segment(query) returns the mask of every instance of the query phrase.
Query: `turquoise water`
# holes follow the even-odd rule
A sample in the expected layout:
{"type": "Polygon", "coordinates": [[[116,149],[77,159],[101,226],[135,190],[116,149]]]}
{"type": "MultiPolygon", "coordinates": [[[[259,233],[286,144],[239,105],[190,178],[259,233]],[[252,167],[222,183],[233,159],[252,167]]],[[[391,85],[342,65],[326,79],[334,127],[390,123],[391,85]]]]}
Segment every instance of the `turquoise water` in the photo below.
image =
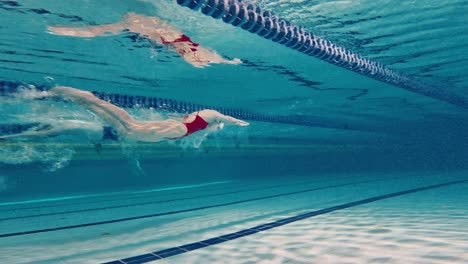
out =
{"type": "MultiPolygon", "coordinates": [[[[153,143],[114,141],[97,142],[91,134],[0,141],[0,255],[5,263],[143,263],[155,260],[164,263],[466,263],[468,259],[467,163],[467,105],[443,101],[431,92],[414,92],[376,80],[304,54],[179,5],[173,0],[122,0],[80,1],[21,0],[0,2],[0,118],[0,136],[26,130],[40,123],[57,124],[68,119],[86,121],[100,127],[103,121],[82,108],[65,101],[37,99],[29,88],[17,93],[6,89],[6,85],[46,87],[62,85],[89,91],[150,98],[156,97],[218,109],[251,122],[248,127],[228,127],[208,135],[197,133],[181,140],[153,143]],[[54,25],[78,27],[116,23],[128,12],[157,17],[208,49],[228,59],[240,58],[240,65],[215,64],[202,68],[193,67],[172,49],[131,32],[92,38],[69,37],[50,34],[46,27],[54,25]]],[[[317,35],[429,85],[453,98],[464,97],[466,88],[467,4],[463,1],[425,1],[397,3],[393,1],[268,1],[243,1],[253,3],[317,35]]],[[[126,108],[137,120],[160,120],[184,114],[175,107],[150,107],[135,104],[126,108]]]]}

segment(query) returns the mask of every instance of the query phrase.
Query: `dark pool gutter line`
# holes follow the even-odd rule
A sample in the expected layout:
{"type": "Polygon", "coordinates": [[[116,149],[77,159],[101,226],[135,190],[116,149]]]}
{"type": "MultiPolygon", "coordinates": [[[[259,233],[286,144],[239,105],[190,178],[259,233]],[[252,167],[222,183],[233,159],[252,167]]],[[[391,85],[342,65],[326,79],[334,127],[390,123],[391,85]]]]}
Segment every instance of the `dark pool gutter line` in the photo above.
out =
{"type": "Polygon", "coordinates": [[[105,264],[130,264],[145,263],[162,259],[210,246],[261,232],[278,227],[301,220],[349,208],[382,200],[410,194],[419,192],[468,182],[466,179],[427,186],[387,194],[368,198],[323,209],[300,214],[292,217],[285,218],[280,220],[259,225],[254,227],[212,238],[196,242],[162,250],[118,260],[103,263],[105,264]]]}
{"type": "Polygon", "coordinates": [[[263,10],[255,4],[244,2],[240,0],[177,0],[178,4],[216,19],[220,19],[224,22],[240,28],[244,30],[298,51],[306,55],[314,57],[332,64],[385,83],[413,92],[452,104],[463,108],[468,109],[468,99],[453,93],[448,92],[446,88],[436,87],[417,80],[398,71],[389,68],[381,63],[365,58],[359,54],[355,53],[328,40],[321,38],[299,26],[295,25],[284,19],[280,18],[269,11],[263,10]]]}

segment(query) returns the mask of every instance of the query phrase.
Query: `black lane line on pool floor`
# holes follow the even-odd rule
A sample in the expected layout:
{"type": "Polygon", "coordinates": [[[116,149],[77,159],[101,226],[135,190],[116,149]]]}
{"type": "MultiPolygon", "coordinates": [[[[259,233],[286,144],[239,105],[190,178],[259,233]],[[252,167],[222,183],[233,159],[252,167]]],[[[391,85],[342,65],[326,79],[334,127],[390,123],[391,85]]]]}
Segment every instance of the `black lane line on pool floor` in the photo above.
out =
{"type": "Polygon", "coordinates": [[[382,200],[414,193],[443,187],[468,182],[468,180],[459,180],[450,182],[416,188],[398,192],[377,196],[331,207],[305,213],[260,225],[254,227],[212,238],[176,247],[140,255],[118,260],[102,263],[105,264],[132,264],[145,263],[166,258],[209,246],[218,244],[257,233],[294,222],[316,216],[356,206],[370,203],[382,200]]]}
{"type": "MultiPolygon", "coordinates": [[[[112,201],[123,200],[150,199],[155,192],[145,192],[147,193],[123,194],[120,196],[120,194],[108,194],[102,196],[117,196],[112,199],[97,200],[93,201],[86,201],[66,203],[48,204],[40,206],[26,207],[15,207],[11,205],[2,205],[5,206],[10,206],[13,208],[3,209],[2,210],[0,206],[0,212],[6,212],[16,210],[28,210],[50,208],[54,208],[64,206],[72,206],[84,204],[93,204],[112,201]],[[124,197],[128,195],[135,195],[132,197],[124,197]]],[[[270,189],[280,187],[300,185],[300,184],[319,183],[322,178],[317,178],[317,179],[292,183],[286,184],[270,185],[263,183],[258,184],[254,184],[255,188],[247,189],[241,189],[247,186],[252,187],[252,184],[244,185],[237,185],[236,188],[238,190],[227,193],[222,193],[208,194],[201,196],[197,196],[182,198],[174,198],[174,200],[169,200],[153,201],[156,202],[164,202],[175,201],[185,199],[194,199],[198,198],[209,197],[208,195],[212,195],[214,196],[219,195],[230,194],[253,191],[259,190],[270,189]]],[[[184,194],[191,193],[191,189],[190,191],[184,190],[185,191],[175,192],[167,195],[174,196],[184,194]]],[[[210,189],[215,187],[219,189],[217,185],[214,185],[214,187],[209,187],[209,189],[203,191],[212,191],[218,189],[210,189]]],[[[343,179],[353,178],[355,176],[348,176],[340,178],[343,179]]],[[[4,218],[0,220],[9,220],[9,218],[4,218]]],[[[83,199],[90,199],[90,197],[84,197],[83,199]]],[[[129,204],[132,205],[141,205],[139,204],[129,204]]],[[[40,202],[43,203],[48,203],[46,202],[40,202]]],[[[39,215],[33,215],[36,216],[41,216],[39,215]]]]}
{"type": "Polygon", "coordinates": [[[18,232],[10,233],[0,234],[0,238],[40,233],[63,230],[92,226],[114,223],[149,218],[175,214],[195,211],[214,208],[227,206],[244,203],[286,196],[310,192],[314,191],[346,186],[379,181],[382,179],[378,180],[370,180],[347,183],[343,184],[339,184],[313,188],[304,190],[280,194],[266,196],[249,199],[235,201],[227,203],[212,205],[180,210],[153,214],[109,220],[89,223],[76,225],[64,226],[60,227],[18,232]]]}
{"type": "MultiPolygon", "coordinates": [[[[89,208],[85,209],[64,211],[58,212],[38,214],[32,215],[20,216],[12,217],[0,218],[0,221],[14,220],[27,218],[57,215],[75,213],[103,210],[121,208],[129,207],[134,206],[147,205],[163,203],[178,201],[186,200],[190,200],[209,197],[213,197],[233,194],[247,192],[262,190],[272,189],[282,187],[287,187],[299,185],[304,185],[312,183],[318,183],[317,180],[301,182],[291,184],[276,185],[270,186],[266,186],[248,189],[226,192],[218,193],[214,193],[203,195],[162,200],[128,204],[124,205],[118,205],[105,207],[89,208]]],[[[139,197],[142,198],[148,199],[152,197],[139,197]]],[[[74,203],[68,205],[76,205],[74,203]]],[[[184,193],[178,193],[181,194],[186,194],[184,193]]],[[[37,207],[40,208],[45,208],[43,207],[37,207]]],[[[95,202],[97,203],[101,201],[95,202]]]]}
{"type": "MultiPolygon", "coordinates": [[[[119,200],[126,200],[146,199],[151,198],[152,195],[157,194],[168,191],[167,196],[174,196],[189,193],[192,188],[180,190],[174,190],[175,192],[172,192],[173,190],[149,191],[144,191],[141,193],[133,193],[105,194],[93,196],[77,198],[72,198],[68,200],[70,202],[62,202],[55,203],[56,201],[45,201],[37,202],[37,206],[20,207],[15,207],[15,205],[0,205],[0,213],[1,212],[17,210],[29,210],[49,208],[54,208],[64,206],[72,206],[84,204],[92,204],[101,203],[119,200]],[[11,207],[6,209],[2,209],[1,207],[11,207]],[[101,199],[104,197],[114,197],[112,198],[107,198],[101,199]],[[74,200],[81,200],[86,200],[74,202],[74,200]],[[89,201],[89,199],[97,199],[93,200],[89,201]],[[55,204],[49,204],[54,202],[55,204]]],[[[220,187],[216,184],[214,185],[209,185],[197,187],[195,188],[202,188],[206,187],[211,188],[220,187]]],[[[207,191],[212,191],[212,189],[208,189],[207,191]]]]}

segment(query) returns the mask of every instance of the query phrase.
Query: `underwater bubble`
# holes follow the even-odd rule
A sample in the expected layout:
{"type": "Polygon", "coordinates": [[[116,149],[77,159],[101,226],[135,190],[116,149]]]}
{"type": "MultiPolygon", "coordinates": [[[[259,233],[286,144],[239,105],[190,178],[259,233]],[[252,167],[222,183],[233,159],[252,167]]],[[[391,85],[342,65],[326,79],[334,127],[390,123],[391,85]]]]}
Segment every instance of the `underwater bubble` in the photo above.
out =
{"type": "Polygon", "coordinates": [[[150,59],[153,59],[158,56],[158,52],[155,48],[151,48],[150,51],[150,59]]]}
{"type": "Polygon", "coordinates": [[[16,165],[20,165],[32,163],[41,163],[46,171],[54,171],[66,167],[69,163],[75,152],[72,148],[64,147],[63,145],[55,144],[34,144],[22,142],[15,142],[15,144],[10,144],[0,147],[0,163],[16,165]]]}
{"type": "Polygon", "coordinates": [[[55,84],[55,79],[53,77],[49,76],[45,76],[44,79],[48,84],[55,84]]]}

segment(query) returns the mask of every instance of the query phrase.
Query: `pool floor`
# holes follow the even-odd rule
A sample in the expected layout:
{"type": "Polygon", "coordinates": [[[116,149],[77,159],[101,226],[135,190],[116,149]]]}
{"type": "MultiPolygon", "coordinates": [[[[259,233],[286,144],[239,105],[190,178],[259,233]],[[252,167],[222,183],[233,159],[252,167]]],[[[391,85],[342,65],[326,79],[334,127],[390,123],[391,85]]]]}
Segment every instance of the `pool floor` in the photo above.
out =
{"type": "Polygon", "coordinates": [[[466,263],[468,259],[468,212],[466,205],[468,201],[467,182],[459,182],[468,179],[467,171],[445,172],[410,172],[360,173],[328,175],[286,175],[282,178],[225,181],[143,192],[100,194],[69,199],[9,205],[1,205],[0,210],[0,254],[6,263],[92,263],[118,261],[114,263],[149,263],[153,259],[162,257],[153,263],[466,263]],[[145,254],[183,246],[218,237],[204,246],[193,250],[181,250],[178,255],[169,255],[145,258],[145,254]],[[303,214],[310,215],[284,224],[271,226],[262,231],[220,240],[223,236],[263,225],[267,226],[303,214]],[[367,202],[317,214],[310,213],[363,200],[367,202]],[[414,192],[377,200],[367,199],[408,190],[419,190],[414,192]],[[418,188],[453,182],[453,184],[422,190],[418,188]],[[128,258],[135,257],[133,262],[128,258]]]}

